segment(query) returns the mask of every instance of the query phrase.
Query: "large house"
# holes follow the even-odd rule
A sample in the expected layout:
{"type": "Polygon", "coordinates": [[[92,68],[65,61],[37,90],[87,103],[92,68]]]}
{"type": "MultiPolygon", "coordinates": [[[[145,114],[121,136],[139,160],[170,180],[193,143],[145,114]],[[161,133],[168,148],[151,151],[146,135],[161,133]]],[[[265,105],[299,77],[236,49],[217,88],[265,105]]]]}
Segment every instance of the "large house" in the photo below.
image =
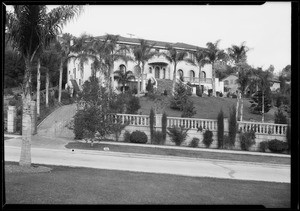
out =
{"type": "MultiPolygon", "coordinates": [[[[142,77],[145,81],[144,86],[146,86],[148,80],[151,79],[155,83],[155,87],[160,91],[164,91],[164,89],[170,89],[172,85],[174,64],[170,63],[163,55],[155,56],[148,61],[145,65],[144,74],[142,77]]],[[[199,85],[199,80],[201,80],[201,87],[204,93],[208,93],[208,89],[212,89],[212,66],[208,64],[201,68],[201,79],[199,79],[199,68],[183,61],[178,63],[176,72],[178,80],[181,79],[185,84],[190,83],[194,93],[196,93],[196,86],[199,85]]],[[[68,73],[67,77],[69,81],[73,79],[78,83],[80,88],[85,81],[88,80],[92,73],[91,66],[92,61],[91,60],[84,64],[81,71],[79,60],[74,59],[68,62],[68,73]]],[[[156,43],[153,47],[153,51],[163,52],[166,51],[166,45],[169,44],[179,50],[184,50],[188,52],[188,58],[193,59],[193,55],[192,52],[196,51],[198,46],[191,45],[183,43],[172,43],[149,40],[145,40],[150,44],[156,43]]],[[[135,67],[137,64],[135,60],[126,62],[122,60],[114,61],[114,69],[127,71],[130,70],[135,73],[135,67]]],[[[128,47],[139,45],[140,40],[136,38],[129,38],[120,36],[118,41],[119,45],[127,45],[128,47]]],[[[218,78],[215,78],[216,90],[223,93],[223,82],[220,82],[218,78]]],[[[104,79],[102,75],[98,71],[96,77],[104,79]]],[[[96,39],[105,40],[106,36],[100,36],[96,39]]],[[[133,59],[134,57],[132,50],[126,55],[130,55],[133,59]]],[[[116,80],[114,87],[120,87],[116,80]]],[[[137,84],[137,78],[133,83],[137,84]]],[[[142,91],[146,87],[140,87],[142,91]]]]}

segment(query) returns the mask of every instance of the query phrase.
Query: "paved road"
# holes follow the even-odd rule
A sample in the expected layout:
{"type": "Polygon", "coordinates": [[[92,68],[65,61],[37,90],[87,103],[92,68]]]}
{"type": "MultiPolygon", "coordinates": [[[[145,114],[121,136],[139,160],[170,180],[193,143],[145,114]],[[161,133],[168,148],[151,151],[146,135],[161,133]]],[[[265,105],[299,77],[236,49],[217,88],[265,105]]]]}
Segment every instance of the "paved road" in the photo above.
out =
{"type": "MultiPolygon", "coordinates": [[[[174,158],[162,156],[144,156],[127,153],[123,153],[99,151],[78,150],[60,149],[32,148],[32,162],[40,164],[57,165],[95,168],[102,169],[122,170],[131,171],[155,173],[173,174],[178,175],[201,177],[211,177],[229,179],[264,181],[290,183],[290,167],[286,165],[263,164],[227,161],[184,158],[178,157],[174,158]]],[[[5,160],[18,162],[20,157],[20,147],[6,146],[5,149],[5,160]]]]}

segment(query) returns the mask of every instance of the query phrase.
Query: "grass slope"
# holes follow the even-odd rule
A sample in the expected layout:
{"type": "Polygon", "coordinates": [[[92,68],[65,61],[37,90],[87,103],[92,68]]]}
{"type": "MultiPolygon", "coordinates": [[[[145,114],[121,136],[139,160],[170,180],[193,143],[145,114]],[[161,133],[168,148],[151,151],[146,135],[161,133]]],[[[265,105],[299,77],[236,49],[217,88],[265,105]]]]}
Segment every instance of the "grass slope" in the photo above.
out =
{"type": "Polygon", "coordinates": [[[205,178],[189,177],[173,175],[120,171],[114,170],[106,170],[83,168],[77,168],[57,166],[50,166],[53,170],[48,173],[5,173],[6,204],[11,204],[112,204],[188,204],[211,205],[263,205],[269,208],[288,208],[290,205],[290,184],[265,182],[233,180],[210,178],[205,178]]]}
{"type": "MultiPolygon", "coordinates": [[[[229,108],[237,103],[237,99],[222,97],[224,98],[218,97],[209,97],[204,95],[203,97],[194,96],[190,96],[190,98],[194,103],[195,109],[197,112],[194,118],[211,119],[216,119],[220,109],[223,109],[225,119],[229,117],[229,108]]],[[[151,100],[147,97],[141,97],[140,100],[141,107],[138,112],[149,116],[151,107],[155,108],[156,107],[161,107],[160,112],[165,111],[168,116],[181,117],[181,112],[176,110],[170,109],[169,104],[170,100],[170,96],[162,96],[162,103],[158,103],[153,100],[151,100]]],[[[248,121],[252,119],[256,121],[261,121],[261,115],[252,114],[249,110],[250,105],[249,100],[245,99],[244,102],[243,120],[248,121]]],[[[271,109],[268,113],[265,114],[265,122],[274,120],[274,113],[275,109],[271,109]]]]}

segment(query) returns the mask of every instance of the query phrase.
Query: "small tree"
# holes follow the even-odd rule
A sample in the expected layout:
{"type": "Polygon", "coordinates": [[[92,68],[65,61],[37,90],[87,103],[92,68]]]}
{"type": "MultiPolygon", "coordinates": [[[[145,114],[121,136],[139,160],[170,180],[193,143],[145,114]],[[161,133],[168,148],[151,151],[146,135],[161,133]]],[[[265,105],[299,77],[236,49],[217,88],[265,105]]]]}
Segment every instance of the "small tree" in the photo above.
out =
{"type": "Polygon", "coordinates": [[[218,119],[217,117],[218,123],[217,121],[218,127],[218,133],[217,131],[218,137],[218,148],[223,148],[224,131],[224,115],[222,109],[221,109],[218,115],[218,119]]]}
{"type": "Polygon", "coordinates": [[[236,119],[236,107],[234,106],[232,106],[230,110],[229,123],[229,135],[228,133],[229,139],[229,143],[230,147],[233,147],[235,143],[235,140],[238,127],[236,119]]]}
{"type": "Polygon", "coordinates": [[[154,124],[155,118],[154,120],[155,116],[154,111],[152,107],[150,111],[150,117],[149,115],[150,121],[150,129],[151,143],[152,143],[154,131],[154,124]]]}
{"type": "Polygon", "coordinates": [[[167,116],[165,112],[164,112],[162,116],[162,132],[163,140],[166,140],[167,128],[167,116]]]}
{"type": "Polygon", "coordinates": [[[189,129],[185,129],[185,128],[181,126],[181,127],[174,126],[170,128],[168,128],[168,132],[167,132],[171,139],[171,141],[175,143],[177,145],[175,146],[180,146],[186,139],[188,135],[187,134],[187,133],[189,129]]]}
{"type": "Polygon", "coordinates": [[[203,142],[207,148],[209,148],[213,141],[212,136],[213,138],[213,134],[212,131],[208,130],[206,130],[203,135],[203,142]]]}
{"type": "Polygon", "coordinates": [[[287,118],[284,114],[281,108],[279,108],[278,108],[276,113],[275,111],[275,121],[274,119],[275,124],[287,124],[288,122],[287,118]]]}
{"type": "Polygon", "coordinates": [[[252,96],[252,100],[250,101],[251,105],[250,107],[250,111],[255,114],[261,114],[266,113],[270,110],[272,106],[271,105],[272,100],[271,99],[271,95],[269,89],[267,89],[264,93],[260,91],[259,91],[252,96]],[[263,106],[261,105],[264,105],[264,112],[263,110],[263,106]]]}

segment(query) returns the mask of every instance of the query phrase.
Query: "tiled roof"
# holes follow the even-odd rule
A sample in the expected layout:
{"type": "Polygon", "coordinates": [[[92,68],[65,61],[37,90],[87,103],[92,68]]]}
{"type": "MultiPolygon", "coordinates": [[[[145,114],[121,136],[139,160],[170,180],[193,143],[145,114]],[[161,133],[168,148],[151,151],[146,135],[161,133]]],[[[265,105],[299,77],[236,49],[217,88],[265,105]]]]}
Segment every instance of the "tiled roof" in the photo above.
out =
{"type": "MultiPolygon", "coordinates": [[[[155,47],[164,48],[167,44],[171,45],[176,48],[180,48],[190,50],[196,50],[198,48],[203,49],[205,49],[197,46],[184,43],[177,42],[177,43],[166,42],[162,41],[148,40],[145,39],[150,45],[155,43],[155,47]]],[[[119,42],[123,42],[137,44],[141,43],[139,38],[131,38],[120,36],[119,37],[119,42]]],[[[102,35],[104,36],[98,36],[97,38],[101,39],[105,39],[106,37],[106,35],[102,35]]]]}

